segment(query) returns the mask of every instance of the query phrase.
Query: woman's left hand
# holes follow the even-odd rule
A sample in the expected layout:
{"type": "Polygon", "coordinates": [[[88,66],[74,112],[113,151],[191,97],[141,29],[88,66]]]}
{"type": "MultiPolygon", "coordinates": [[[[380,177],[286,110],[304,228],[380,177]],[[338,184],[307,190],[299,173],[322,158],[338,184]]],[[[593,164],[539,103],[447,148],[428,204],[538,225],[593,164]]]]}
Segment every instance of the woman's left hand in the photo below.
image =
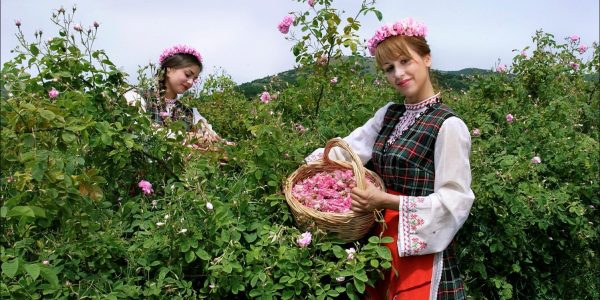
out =
{"type": "Polygon", "coordinates": [[[366,180],[367,187],[363,190],[356,187],[351,190],[351,195],[352,201],[351,206],[351,210],[358,213],[366,213],[371,212],[377,209],[384,209],[388,208],[397,209],[399,201],[396,197],[377,188],[374,184],[367,180],[366,180]]]}

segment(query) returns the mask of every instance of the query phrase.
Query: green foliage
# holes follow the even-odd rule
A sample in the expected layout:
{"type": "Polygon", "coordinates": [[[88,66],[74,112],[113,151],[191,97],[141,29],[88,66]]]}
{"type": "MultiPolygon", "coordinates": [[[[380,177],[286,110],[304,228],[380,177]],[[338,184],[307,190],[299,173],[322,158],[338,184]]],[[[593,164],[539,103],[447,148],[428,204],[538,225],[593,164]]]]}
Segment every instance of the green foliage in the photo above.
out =
{"type": "MultiPolygon", "coordinates": [[[[328,73],[300,74],[291,85],[283,75],[260,84],[273,97],[269,103],[261,103],[257,93],[249,100],[223,71],[207,75],[199,93],[186,95],[184,101],[200,110],[221,136],[238,144],[208,152],[195,152],[181,145],[183,137],[167,133],[182,131],[181,123],[159,130],[153,129],[149,119],[120,96],[130,88],[102,50],[92,50],[96,29],[72,32],[72,16],[58,10],[53,18],[60,30],[50,43],[42,42],[39,32],[34,43],[27,43],[21,32],[17,57],[2,66],[2,83],[7,95],[2,100],[1,136],[3,145],[0,172],[1,269],[0,294],[3,298],[214,299],[306,299],[359,298],[390,266],[389,237],[372,236],[346,245],[315,229],[309,247],[298,247],[296,240],[299,234],[281,191],[286,179],[302,162],[305,156],[330,138],[347,135],[373,115],[374,111],[389,101],[402,101],[364,59],[356,55],[331,60],[328,73]],[[154,193],[143,196],[136,184],[142,179],[152,182],[154,193]],[[314,114],[318,94],[323,95],[318,118],[314,114]],[[355,258],[349,261],[345,249],[356,248],[355,258]],[[47,93],[54,87],[60,94],[52,100],[47,93]]],[[[599,105],[598,78],[598,44],[583,55],[577,53],[578,42],[556,43],[552,36],[540,32],[533,38],[537,48],[529,59],[517,55],[508,73],[478,74],[468,91],[444,90],[444,100],[459,113],[471,129],[478,128],[482,135],[472,137],[473,189],[477,197],[470,217],[458,235],[459,257],[469,295],[476,299],[597,299],[600,289],[598,267],[599,145],[599,105]],[[507,123],[505,115],[514,114],[515,122],[507,123]],[[533,156],[541,157],[540,165],[530,162],[533,156]]],[[[316,11],[317,23],[306,23],[307,29],[334,22],[330,1],[315,1],[330,11],[316,11]]],[[[151,84],[146,78],[139,85],[151,84]]]]}

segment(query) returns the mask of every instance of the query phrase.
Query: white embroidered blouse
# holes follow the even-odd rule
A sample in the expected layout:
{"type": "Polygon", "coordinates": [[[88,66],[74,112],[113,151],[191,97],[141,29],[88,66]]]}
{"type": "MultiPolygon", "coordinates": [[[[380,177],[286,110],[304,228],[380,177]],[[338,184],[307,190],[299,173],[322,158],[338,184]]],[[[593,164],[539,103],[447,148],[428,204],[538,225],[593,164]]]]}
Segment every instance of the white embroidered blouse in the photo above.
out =
{"type": "MultiPolygon", "coordinates": [[[[469,157],[471,143],[468,128],[462,120],[456,117],[450,117],[444,121],[438,133],[434,151],[435,176],[434,183],[434,192],[424,197],[400,196],[399,206],[398,251],[401,256],[419,255],[435,253],[445,250],[467,218],[475,197],[471,188],[471,175],[469,157]]],[[[394,104],[390,102],[378,110],[373,117],[362,126],[356,129],[344,139],[358,156],[364,165],[371,159],[373,146],[383,124],[384,117],[389,106],[394,104]]],[[[407,106],[407,113],[403,114],[391,137],[398,136],[411,125],[418,116],[425,110],[427,106],[418,104],[407,106]]],[[[349,155],[339,148],[332,148],[328,157],[334,159],[350,161],[349,155]]],[[[324,148],[319,148],[305,159],[308,163],[322,157],[324,148]]]]}

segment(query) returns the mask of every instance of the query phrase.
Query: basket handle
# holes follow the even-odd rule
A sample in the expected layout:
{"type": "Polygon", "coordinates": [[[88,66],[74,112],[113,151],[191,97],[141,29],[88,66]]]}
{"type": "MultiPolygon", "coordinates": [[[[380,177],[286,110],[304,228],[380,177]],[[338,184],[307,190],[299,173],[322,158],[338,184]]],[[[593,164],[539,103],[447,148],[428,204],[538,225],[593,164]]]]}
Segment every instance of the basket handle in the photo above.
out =
{"type": "Polygon", "coordinates": [[[328,164],[331,163],[339,165],[343,167],[348,167],[339,163],[335,160],[331,160],[329,157],[329,153],[332,148],[337,146],[345,150],[350,154],[351,158],[351,162],[353,172],[358,188],[362,189],[366,189],[365,177],[366,175],[365,169],[362,164],[362,162],[355,152],[351,149],[347,142],[340,138],[333,138],[328,141],[324,149],[323,159],[324,163],[328,164]]]}

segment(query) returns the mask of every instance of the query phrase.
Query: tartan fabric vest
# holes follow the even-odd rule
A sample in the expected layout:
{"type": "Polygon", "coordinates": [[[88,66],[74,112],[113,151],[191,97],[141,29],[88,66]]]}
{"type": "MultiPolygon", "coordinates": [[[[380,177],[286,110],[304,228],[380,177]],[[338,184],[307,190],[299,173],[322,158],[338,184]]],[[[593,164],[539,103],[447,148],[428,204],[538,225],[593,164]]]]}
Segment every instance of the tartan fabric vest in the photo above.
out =
{"type": "MultiPolygon", "coordinates": [[[[426,196],[434,192],[435,169],[434,162],[434,156],[435,144],[438,133],[444,121],[455,114],[449,107],[441,103],[434,103],[422,113],[408,129],[390,145],[386,145],[387,140],[406,109],[403,104],[394,104],[389,107],[384,118],[383,124],[373,148],[372,165],[374,170],[384,181],[386,188],[394,190],[404,195],[413,196],[426,196]]],[[[458,260],[455,254],[454,239],[443,253],[443,265],[442,276],[438,291],[438,299],[465,299],[464,288],[458,265],[458,260]]]]}

